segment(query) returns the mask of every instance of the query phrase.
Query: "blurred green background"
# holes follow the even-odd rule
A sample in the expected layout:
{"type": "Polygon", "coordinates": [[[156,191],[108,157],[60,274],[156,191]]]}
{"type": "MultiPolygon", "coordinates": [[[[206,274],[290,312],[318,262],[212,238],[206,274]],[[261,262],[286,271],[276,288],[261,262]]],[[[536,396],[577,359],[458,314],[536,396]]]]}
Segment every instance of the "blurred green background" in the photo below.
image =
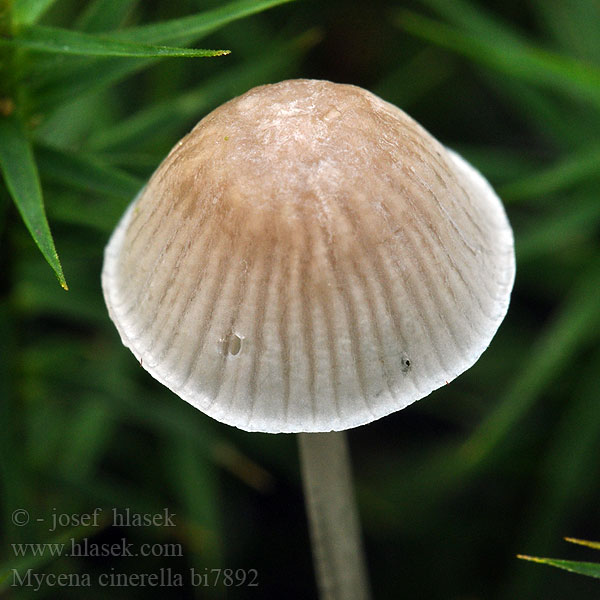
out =
{"type": "Polygon", "coordinates": [[[505,202],[516,236],[517,278],[509,313],[487,352],[471,370],[414,406],[349,433],[374,598],[439,600],[588,599],[600,597],[599,582],[515,559],[517,553],[597,561],[592,550],[567,545],[563,535],[600,540],[600,196],[600,3],[596,0],[465,0],[285,2],[182,0],[0,0],[0,135],[0,161],[10,162],[13,148],[21,148],[19,167],[0,184],[0,594],[3,598],[316,598],[294,436],[246,433],[210,420],[151,379],[122,345],[106,311],[99,283],[103,248],[122,211],[174,143],[215,106],[255,85],[295,77],[313,77],[361,85],[404,109],[445,144],[459,151],[486,175],[505,202]],[[229,56],[209,58],[130,58],[66,54],[56,30],[27,24],[102,34],[106,39],[232,50],[229,56]],[[33,242],[9,194],[18,182],[35,190],[38,171],[48,219],[70,291],[65,292],[33,242]],[[87,557],[16,556],[14,544],[84,540],[99,543],[151,544],[159,555],[181,543],[181,556],[87,557]],[[120,574],[157,573],[185,574],[182,587],[49,585],[56,574],[120,574]],[[96,527],[80,527],[70,515],[90,514],[95,508],[142,513],[174,513],[176,526],[117,527],[104,517],[96,527]],[[211,569],[233,569],[234,583],[193,587],[189,569],[212,578],[211,569]],[[134,26],[167,22],[196,14],[195,30],[163,31],[134,26]],[[30,568],[47,576],[43,584],[15,585],[13,568],[23,574],[30,568]],[[50,532],[55,513],[71,522],[50,532]],[[23,166],[31,147],[35,160],[23,166]],[[249,586],[255,569],[259,586],[249,586]]]}

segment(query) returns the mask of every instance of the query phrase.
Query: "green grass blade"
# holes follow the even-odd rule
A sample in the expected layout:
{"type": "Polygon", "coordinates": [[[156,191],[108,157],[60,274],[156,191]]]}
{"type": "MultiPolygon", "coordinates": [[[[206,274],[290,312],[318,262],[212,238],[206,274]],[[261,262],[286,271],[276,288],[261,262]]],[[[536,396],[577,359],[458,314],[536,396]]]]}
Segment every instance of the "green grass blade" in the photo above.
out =
{"type": "Polygon", "coordinates": [[[62,459],[59,464],[53,466],[63,472],[64,476],[79,480],[86,480],[94,473],[95,469],[105,452],[116,425],[108,405],[103,398],[86,394],[81,400],[67,424],[68,434],[62,437],[62,459]]]}
{"type": "Polygon", "coordinates": [[[533,86],[526,82],[507,75],[500,74],[496,71],[482,72],[482,77],[488,85],[511,109],[522,121],[536,131],[541,138],[550,142],[550,146],[571,151],[581,148],[583,139],[597,140],[599,136],[594,136],[594,131],[598,129],[599,124],[594,111],[590,111],[586,104],[584,109],[590,116],[586,118],[570,119],[565,118],[566,111],[570,112],[574,110],[573,102],[558,95],[549,90],[542,89],[533,86]],[[596,122],[588,124],[588,120],[596,122]]]}
{"type": "Polygon", "coordinates": [[[86,191],[92,191],[102,195],[126,199],[133,199],[142,186],[144,182],[116,168],[108,166],[91,158],[87,155],[83,156],[47,146],[37,146],[35,150],[41,174],[60,183],[86,191]]]}
{"type": "Polygon", "coordinates": [[[532,349],[530,358],[512,382],[498,405],[461,448],[460,459],[466,470],[475,469],[497,446],[502,439],[532,406],[546,387],[551,385],[571,363],[571,359],[580,347],[600,330],[600,314],[598,310],[597,292],[600,287],[600,264],[583,276],[571,294],[566,304],[556,319],[538,339],[532,349]]]}
{"type": "MultiPolygon", "coordinates": [[[[535,487],[531,490],[533,497],[528,499],[524,507],[528,515],[520,524],[516,547],[528,546],[547,550],[553,547],[553,542],[568,525],[568,519],[575,505],[579,504],[583,498],[593,497],[596,482],[588,475],[597,468],[597,456],[600,449],[600,413],[597,409],[597,375],[600,371],[600,347],[588,361],[586,356],[581,362],[576,384],[569,387],[567,394],[568,398],[556,427],[552,431],[550,442],[545,448],[535,469],[535,487]]],[[[519,569],[508,574],[503,593],[499,599],[531,598],[536,596],[546,572],[539,569],[519,569]]]]}
{"type": "Polygon", "coordinates": [[[118,28],[131,12],[137,3],[137,0],[94,0],[88,4],[75,23],[75,28],[83,31],[95,33],[108,31],[118,28]]]}
{"type": "Polygon", "coordinates": [[[585,546],[591,548],[598,550],[600,550],[600,542],[595,542],[586,540],[578,539],[579,538],[564,537],[565,541],[579,545],[585,546]]]}
{"type": "Polygon", "coordinates": [[[17,116],[0,119],[0,168],[9,191],[31,235],[46,259],[55,272],[62,287],[68,289],[54,244],[46,217],[37,168],[29,141],[23,124],[17,116]]]}
{"type": "Polygon", "coordinates": [[[41,52],[60,54],[68,54],[84,56],[153,57],[212,57],[228,54],[229,50],[214,50],[179,48],[167,46],[159,46],[116,40],[107,35],[94,35],[65,29],[35,25],[31,25],[20,29],[17,36],[9,40],[0,39],[0,43],[9,44],[41,52]]]}
{"type": "Polygon", "coordinates": [[[508,24],[502,22],[499,16],[487,12],[479,5],[463,0],[454,0],[450,3],[445,0],[420,0],[421,3],[428,7],[449,22],[475,34],[484,36],[496,44],[508,45],[521,42],[520,37],[508,24]]]}
{"type": "Polygon", "coordinates": [[[593,237],[600,222],[600,203],[595,194],[590,193],[583,196],[578,195],[569,197],[563,207],[547,215],[534,219],[534,221],[528,228],[522,227],[522,231],[516,240],[516,250],[518,264],[536,258],[548,253],[558,253],[571,250],[575,246],[585,240],[593,237]]]}
{"type": "Polygon", "coordinates": [[[534,557],[525,555],[517,555],[517,558],[546,565],[551,566],[571,572],[596,578],[600,578],[600,563],[583,562],[563,560],[558,559],[534,557]]]}
{"type": "Polygon", "coordinates": [[[57,0],[14,0],[12,10],[13,18],[15,25],[23,25],[35,23],[57,0]]]}
{"type": "Polygon", "coordinates": [[[600,63],[600,6],[596,0],[579,0],[575,2],[564,2],[564,0],[533,0],[532,5],[544,26],[563,47],[583,59],[600,63]]]}
{"type": "Polygon", "coordinates": [[[39,71],[35,66],[28,75],[31,83],[31,94],[32,110],[44,113],[54,110],[56,106],[62,103],[72,102],[73,98],[86,93],[96,92],[107,88],[111,85],[151,65],[158,59],[146,58],[92,58],[85,59],[71,56],[70,61],[52,69],[46,69],[43,62],[39,71]]]}
{"type": "MultiPolygon", "coordinates": [[[[152,64],[157,59],[151,58],[140,58],[134,59],[118,58],[85,59],[72,57],[73,63],[63,64],[54,69],[34,69],[28,76],[32,82],[31,91],[35,104],[31,109],[46,112],[60,102],[69,101],[74,97],[85,92],[104,88],[152,64]]],[[[169,22],[154,26],[147,25],[111,33],[112,39],[118,39],[122,41],[132,41],[132,38],[151,43],[165,42],[184,44],[196,42],[203,37],[234,21],[291,0],[268,0],[261,1],[244,0],[229,3],[219,8],[196,15],[179,20],[177,28],[178,36],[176,40],[163,39],[162,27],[169,22]],[[185,25],[189,25],[190,29],[186,30],[185,25]],[[155,40],[155,33],[160,38],[155,40]],[[193,22],[187,23],[190,18],[193,22]],[[157,33],[155,27],[159,28],[157,33]]]]}
{"type": "Polygon", "coordinates": [[[174,435],[168,440],[165,458],[168,464],[173,466],[169,471],[173,493],[184,510],[190,549],[197,560],[201,557],[203,562],[216,566],[222,558],[222,539],[218,479],[214,462],[206,454],[201,452],[189,438],[174,435]]]}
{"type": "Polygon", "coordinates": [[[576,94],[600,107],[600,69],[566,56],[551,52],[527,43],[515,40],[509,44],[499,44],[483,34],[468,33],[409,11],[402,10],[397,15],[397,24],[407,32],[462,55],[477,62],[533,84],[547,86],[566,94],[570,97],[576,94]]]}
{"type": "Polygon", "coordinates": [[[293,0],[237,0],[215,9],[177,19],[124,29],[113,33],[114,39],[140,43],[171,43],[186,44],[199,37],[208,34],[216,28],[238,19],[258,13],[270,8],[292,1],[293,0]]]}
{"type": "Polygon", "coordinates": [[[445,82],[454,74],[455,68],[454,63],[456,59],[443,54],[439,49],[426,48],[408,61],[405,61],[377,84],[371,91],[390,102],[405,109],[415,104],[421,99],[445,82]]]}
{"type": "MultiPolygon", "coordinates": [[[[74,148],[80,149],[85,142],[93,132],[113,122],[115,109],[112,96],[109,90],[104,90],[98,93],[84,94],[73,98],[71,102],[66,102],[45,116],[32,132],[32,141],[33,145],[45,144],[55,148],[69,149],[74,148]]],[[[130,60],[128,59],[115,59],[119,60],[130,60]]],[[[79,149],[78,155],[82,154],[79,149]]]]}
{"type": "Polygon", "coordinates": [[[500,190],[501,197],[511,200],[519,200],[537,196],[545,196],[562,191],[590,177],[599,175],[600,155],[600,148],[594,147],[585,149],[555,165],[503,186],[500,190]]]}

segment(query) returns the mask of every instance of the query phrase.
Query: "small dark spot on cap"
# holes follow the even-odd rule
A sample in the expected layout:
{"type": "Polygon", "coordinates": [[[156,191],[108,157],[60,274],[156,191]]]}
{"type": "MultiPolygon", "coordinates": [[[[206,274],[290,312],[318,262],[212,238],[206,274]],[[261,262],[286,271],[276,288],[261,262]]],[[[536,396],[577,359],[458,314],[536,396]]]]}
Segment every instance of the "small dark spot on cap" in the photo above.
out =
{"type": "Polygon", "coordinates": [[[412,366],[412,362],[407,355],[403,355],[401,359],[402,371],[405,375],[407,373],[411,370],[412,366]]]}

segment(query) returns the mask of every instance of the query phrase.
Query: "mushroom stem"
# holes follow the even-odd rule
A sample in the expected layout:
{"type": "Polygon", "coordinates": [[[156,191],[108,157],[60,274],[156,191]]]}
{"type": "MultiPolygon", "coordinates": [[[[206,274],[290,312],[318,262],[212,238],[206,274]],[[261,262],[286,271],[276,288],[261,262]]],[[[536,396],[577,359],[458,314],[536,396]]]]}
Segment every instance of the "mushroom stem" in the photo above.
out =
{"type": "Polygon", "coordinates": [[[360,532],[360,528],[352,481],[348,444],[345,431],[322,433],[298,433],[303,484],[309,522],[314,563],[321,600],[368,600],[370,596],[360,532]]]}

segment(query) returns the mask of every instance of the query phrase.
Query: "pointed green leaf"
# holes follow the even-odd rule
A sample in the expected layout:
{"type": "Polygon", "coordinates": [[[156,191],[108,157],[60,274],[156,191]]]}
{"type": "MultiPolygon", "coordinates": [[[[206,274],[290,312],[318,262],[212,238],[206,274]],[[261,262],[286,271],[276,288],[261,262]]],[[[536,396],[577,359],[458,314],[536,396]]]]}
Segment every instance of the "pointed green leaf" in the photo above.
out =
{"type": "Polygon", "coordinates": [[[546,558],[542,558],[523,555],[517,555],[517,558],[551,566],[571,572],[596,578],[600,578],[600,563],[583,562],[546,558]]]}
{"type": "Polygon", "coordinates": [[[14,0],[12,11],[14,23],[18,25],[35,23],[52,5],[57,0],[14,0]]]}
{"type": "Polygon", "coordinates": [[[0,169],[2,173],[7,187],[21,215],[35,242],[50,265],[54,270],[62,287],[68,289],[47,221],[37,169],[30,144],[23,123],[14,115],[10,117],[0,119],[0,169]]]}
{"type": "Polygon", "coordinates": [[[566,537],[564,539],[569,542],[572,543],[592,548],[598,550],[600,550],[600,542],[596,542],[585,540],[580,539],[576,538],[566,537]]]}
{"type": "MultiPolygon", "coordinates": [[[[34,109],[44,112],[55,105],[90,90],[104,88],[152,64],[155,59],[151,58],[125,59],[106,58],[96,59],[72,58],[70,63],[57,65],[53,70],[42,65],[28,74],[29,78],[32,83],[31,94],[35,104],[34,109]]],[[[215,9],[174,21],[167,21],[157,25],[147,25],[110,33],[114,40],[152,43],[171,43],[186,44],[195,42],[231,22],[291,0],[237,0],[215,9]],[[168,38],[169,34],[176,38],[168,38]]]]}
{"type": "Polygon", "coordinates": [[[498,44],[494,38],[482,33],[463,32],[447,25],[409,11],[402,10],[398,14],[397,23],[402,28],[412,34],[465,56],[477,62],[533,84],[551,87],[570,96],[577,94],[600,107],[600,70],[596,67],[560,54],[554,53],[519,40],[516,38],[509,43],[498,44]]]}
{"type": "Polygon", "coordinates": [[[86,56],[154,57],[210,57],[228,54],[229,50],[212,50],[179,48],[167,46],[159,46],[116,40],[107,35],[94,35],[65,29],[35,25],[30,25],[19,30],[17,35],[11,39],[0,39],[0,44],[8,44],[48,53],[81,55],[86,56]]]}

